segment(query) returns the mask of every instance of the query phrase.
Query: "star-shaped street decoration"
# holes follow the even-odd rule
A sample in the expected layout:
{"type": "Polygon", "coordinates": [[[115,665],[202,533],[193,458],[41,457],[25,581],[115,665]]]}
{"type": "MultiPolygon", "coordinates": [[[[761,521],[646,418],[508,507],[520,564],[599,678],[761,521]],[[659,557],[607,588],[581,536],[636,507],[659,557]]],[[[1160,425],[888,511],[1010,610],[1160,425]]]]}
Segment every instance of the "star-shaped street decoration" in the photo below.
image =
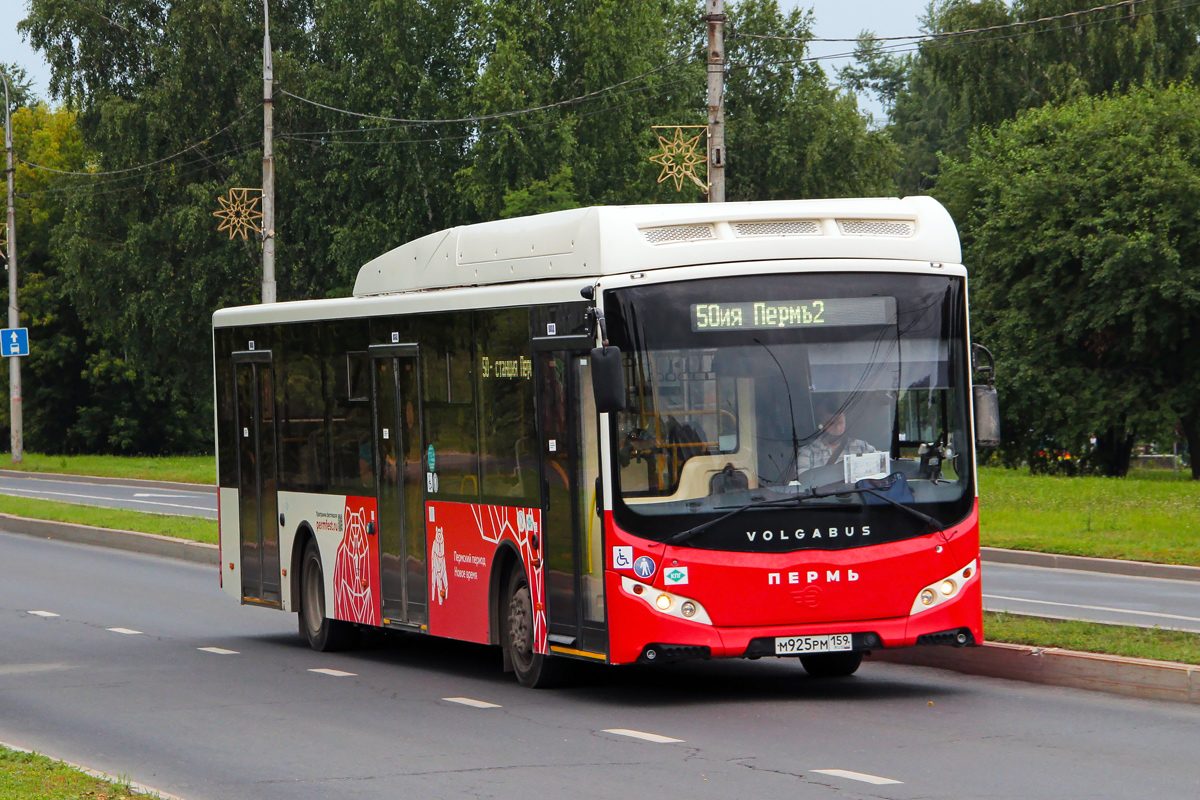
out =
{"type": "Polygon", "coordinates": [[[213,214],[223,220],[217,231],[228,231],[230,241],[238,234],[245,240],[250,232],[262,233],[261,221],[263,216],[259,206],[261,199],[261,189],[247,188],[230,188],[228,198],[221,196],[217,198],[222,208],[213,214]]]}
{"type": "Polygon", "coordinates": [[[658,184],[670,178],[675,181],[677,191],[681,191],[684,178],[689,179],[704,191],[708,192],[707,175],[707,156],[699,149],[699,141],[707,133],[707,126],[652,126],[662,151],[650,157],[649,161],[663,165],[663,169],[658,178],[658,184]],[[696,167],[705,164],[705,180],[699,178],[696,167]],[[684,130],[698,130],[698,133],[690,138],[685,137],[684,130]],[[659,131],[674,130],[673,137],[668,138],[659,131]]]}

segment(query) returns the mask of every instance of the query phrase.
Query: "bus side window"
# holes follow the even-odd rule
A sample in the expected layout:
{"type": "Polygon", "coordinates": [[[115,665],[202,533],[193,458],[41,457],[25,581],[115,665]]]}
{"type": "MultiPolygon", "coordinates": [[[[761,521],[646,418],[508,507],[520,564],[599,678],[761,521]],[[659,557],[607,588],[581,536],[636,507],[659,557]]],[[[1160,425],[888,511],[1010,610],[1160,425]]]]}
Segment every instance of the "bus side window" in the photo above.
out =
{"type": "Polygon", "coordinates": [[[529,336],[529,314],[526,308],[476,312],[476,331],[478,346],[479,419],[482,493],[486,496],[518,500],[537,505],[541,488],[537,476],[538,452],[534,406],[533,362],[529,336]]]}

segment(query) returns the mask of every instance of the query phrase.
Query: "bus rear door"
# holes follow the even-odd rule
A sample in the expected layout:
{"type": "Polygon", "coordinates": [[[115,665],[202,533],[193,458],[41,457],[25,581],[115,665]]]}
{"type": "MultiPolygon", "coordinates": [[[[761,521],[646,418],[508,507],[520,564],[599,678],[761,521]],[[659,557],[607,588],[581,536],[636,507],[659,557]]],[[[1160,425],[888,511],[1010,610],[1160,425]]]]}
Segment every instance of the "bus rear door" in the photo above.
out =
{"type": "Polygon", "coordinates": [[[238,446],[241,567],[243,600],[277,605],[281,602],[279,531],[277,514],[275,414],[271,350],[234,351],[232,358],[235,375],[236,408],[235,418],[238,446]]]}

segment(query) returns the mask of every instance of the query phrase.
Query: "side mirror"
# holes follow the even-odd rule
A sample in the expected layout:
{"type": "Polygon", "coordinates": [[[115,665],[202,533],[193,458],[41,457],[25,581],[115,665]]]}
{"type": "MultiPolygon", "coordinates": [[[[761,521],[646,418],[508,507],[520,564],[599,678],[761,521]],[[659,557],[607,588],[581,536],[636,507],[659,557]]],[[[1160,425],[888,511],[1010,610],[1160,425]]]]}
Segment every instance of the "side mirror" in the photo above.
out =
{"type": "Polygon", "coordinates": [[[596,410],[601,413],[609,413],[623,410],[626,406],[626,392],[621,351],[615,345],[593,349],[590,354],[592,381],[596,410]]]}
{"type": "Polygon", "coordinates": [[[986,383],[973,385],[973,396],[975,441],[977,447],[998,447],[1000,443],[1000,420],[998,395],[994,385],[995,373],[994,359],[990,351],[981,345],[973,344],[972,359],[974,370],[986,374],[986,383]],[[987,365],[979,364],[979,355],[986,356],[987,365]]]}
{"type": "Polygon", "coordinates": [[[1000,416],[997,389],[992,385],[973,385],[974,422],[976,447],[996,447],[1000,445],[1000,416]]]}

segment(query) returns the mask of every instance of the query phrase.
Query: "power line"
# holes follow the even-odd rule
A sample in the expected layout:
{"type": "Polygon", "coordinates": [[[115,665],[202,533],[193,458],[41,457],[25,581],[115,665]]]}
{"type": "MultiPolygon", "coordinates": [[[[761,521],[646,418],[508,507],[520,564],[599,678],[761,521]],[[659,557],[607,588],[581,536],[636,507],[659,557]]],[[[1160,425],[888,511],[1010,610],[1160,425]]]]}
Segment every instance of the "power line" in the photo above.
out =
{"type": "MultiPolygon", "coordinates": [[[[1162,9],[1154,9],[1121,17],[1102,19],[1038,30],[1031,30],[1005,35],[960,40],[956,37],[943,41],[912,41],[883,48],[885,53],[891,55],[918,52],[922,46],[936,48],[978,44],[996,41],[1009,41],[1035,35],[1094,26],[1109,23],[1129,20],[1197,7],[1200,2],[1193,2],[1162,9]]],[[[856,57],[856,52],[839,53],[785,60],[763,61],[745,64],[734,64],[730,68],[743,69],[752,69],[765,66],[780,66],[856,57]]],[[[1139,2],[1147,2],[1150,0],[1135,0],[1139,2]]]]}
{"type": "Polygon", "coordinates": [[[232,122],[219,130],[179,151],[168,156],[154,161],[132,167],[117,170],[88,172],[65,171],[37,164],[18,158],[21,163],[29,167],[58,174],[87,177],[97,176],[120,175],[134,172],[164,163],[205,144],[217,136],[225,132],[257,110],[257,107],[252,107],[232,122]]]}
{"type": "Polygon", "coordinates": [[[730,37],[783,41],[810,42],[869,42],[936,40],[1035,25],[1119,8],[1136,6],[1153,0],[1121,0],[1121,2],[1041,18],[972,29],[900,36],[882,37],[836,38],[804,37],[792,37],[732,32],[730,37]]]}
{"type": "Polygon", "coordinates": [[[354,117],[412,125],[429,125],[467,123],[487,121],[528,114],[581,103],[675,66],[696,54],[696,49],[684,54],[668,63],[626,80],[576,97],[534,107],[453,119],[414,119],[396,118],[357,112],[339,108],[308,99],[284,90],[279,90],[282,94],[323,109],[354,117]]]}

